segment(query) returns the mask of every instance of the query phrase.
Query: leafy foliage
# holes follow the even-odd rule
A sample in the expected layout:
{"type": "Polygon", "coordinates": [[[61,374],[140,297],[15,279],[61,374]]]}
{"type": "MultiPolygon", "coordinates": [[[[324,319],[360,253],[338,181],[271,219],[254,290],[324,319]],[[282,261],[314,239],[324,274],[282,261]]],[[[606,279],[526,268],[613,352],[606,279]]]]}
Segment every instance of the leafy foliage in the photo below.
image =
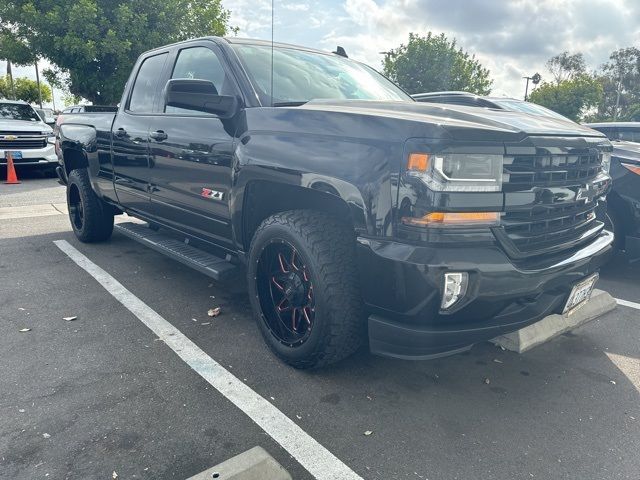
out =
{"type": "Polygon", "coordinates": [[[603,101],[599,104],[597,115],[602,119],[625,121],[640,121],[640,49],[632,47],[615,50],[610,56],[609,62],[605,63],[600,78],[604,91],[603,101]]]}
{"type": "Polygon", "coordinates": [[[20,52],[48,59],[56,67],[47,79],[50,83],[65,82],[71,94],[81,96],[99,104],[113,104],[118,102],[125,83],[133,65],[140,53],[166,44],[199,36],[226,34],[230,29],[228,25],[229,12],[222,7],[221,0],[74,0],[0,0],[0,57],[10,58],[17,63],[20,52]]]}
{"type": "Polygon", "coordinates": [[[586,64],[582,53],[570,54],[566,51],[554,56],[549,59],[546,64],[548,69],[552,74],[557,85],[566,80],[572,79],[578,76],[586,73],[586,64]]]}
{"type": "MultiPolygon", "coordinates": [[[[28,78],[16,78],[14,81],[14,86],[16,99],[25,101],[29,103],[37,103],[39,100],[37,82],[28,78]]],[[[0,98],[13,98],[11,90],[10,81],[8,77],[0,77],[0,98]]],[[[48,85],[41,83],[40,88],[43,102],[48,102],[52,100],[52,91],[48,85]]]]}
{"type": "Polygon", "coordinates": [[[448,90],[462,90],[482,95],[486,95],[490,93],[492,82],[489,71],[480,64],[475,57],[458,48],[455,40],[449,41],[444,34],[434,36],[430,31],[425,37],[410,33],[408,45],[403,44],[387,53],[384,62],[384,74],[412,94],[424,92],[448,90]]]}
{"type": "Polygon", "coordinates": [[[602,86],[598,80],[592,76],[585,74],[575,74],[573,78],[562,80],[556,83],[545,82],[532,92],[529,97],[529,101],[539,104],[559,113],[575,121],[580,121],[585,112],[595,107],[601,102],[603,95],[603,91],[602,86]]]}

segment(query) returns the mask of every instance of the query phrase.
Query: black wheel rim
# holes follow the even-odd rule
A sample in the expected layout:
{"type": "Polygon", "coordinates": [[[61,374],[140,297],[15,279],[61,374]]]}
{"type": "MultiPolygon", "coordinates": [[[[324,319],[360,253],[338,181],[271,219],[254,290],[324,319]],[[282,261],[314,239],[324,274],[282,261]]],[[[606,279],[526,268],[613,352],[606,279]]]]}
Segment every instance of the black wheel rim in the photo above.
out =
{"type": "Polygon", "coordinates": [[[70,186],[68,203],[70,219],[74,226],[78,230],[82,230],[84,221],[84,211],[82,201],[78,189],[74,184],[70,186]]]}
{"type": "Polygon", "coordinates": [[[278,240],[270,243],[264,248],[258,261],[256,280],[257,293],[266,326],[274,337],[283,344],[293,347],[301,345],[308,339],[314,326],[315,314],[315,299],[311,274],[301,257],[293,245],[283,240],[278,240]]]}

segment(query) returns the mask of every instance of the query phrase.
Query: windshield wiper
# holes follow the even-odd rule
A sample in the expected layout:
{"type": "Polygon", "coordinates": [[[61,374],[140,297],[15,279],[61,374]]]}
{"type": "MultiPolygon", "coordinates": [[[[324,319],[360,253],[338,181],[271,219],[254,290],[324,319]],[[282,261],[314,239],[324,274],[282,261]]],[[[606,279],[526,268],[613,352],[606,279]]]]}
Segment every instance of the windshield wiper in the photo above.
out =
{"type": "Polygon", "coordinates": [[[290,101],[288,102],[279,102],[273,103],[274,108],[275,107],[286,107],[299,106],[303,105],[307,103],[307,101],[290,101]]]}

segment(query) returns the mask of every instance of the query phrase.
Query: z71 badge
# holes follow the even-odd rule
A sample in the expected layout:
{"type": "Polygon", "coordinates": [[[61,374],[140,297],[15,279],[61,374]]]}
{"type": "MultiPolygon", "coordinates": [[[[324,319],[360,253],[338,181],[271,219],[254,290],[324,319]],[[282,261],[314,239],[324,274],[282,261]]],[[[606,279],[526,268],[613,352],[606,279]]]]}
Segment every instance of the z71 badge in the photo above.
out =
{"type": "Polygon", "coordinates": [[[202,188],[201,192],[201,196],[205,198],[207,198],[215,200],[223,200],[223,192],[206,188],[202,188]]]}

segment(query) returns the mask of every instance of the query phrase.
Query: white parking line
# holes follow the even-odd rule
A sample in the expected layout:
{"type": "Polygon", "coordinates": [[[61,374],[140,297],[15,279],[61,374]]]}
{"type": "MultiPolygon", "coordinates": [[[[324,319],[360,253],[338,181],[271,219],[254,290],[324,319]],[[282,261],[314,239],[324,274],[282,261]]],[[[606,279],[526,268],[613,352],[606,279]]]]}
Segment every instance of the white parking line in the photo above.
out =
{"type": "Polygon", "coordinates": [[[637,303],[629,301],[616,298],[615,299],[617,303],[617,304],[635,309],[640,310],[640,303],[637,303]]]}
{"type": "Polygon", "coordinates": [[[78,265],[88,273],[117,300],[137,317],[195,371],[249,417],[286,450],[307,470],[317,479],[348,480],[363,479],[303,430],[276,407],[255,392],[209,356],[176,328],[127,289],[113,277],[64,240],[58,240],[53,242],[78,265]]]}

